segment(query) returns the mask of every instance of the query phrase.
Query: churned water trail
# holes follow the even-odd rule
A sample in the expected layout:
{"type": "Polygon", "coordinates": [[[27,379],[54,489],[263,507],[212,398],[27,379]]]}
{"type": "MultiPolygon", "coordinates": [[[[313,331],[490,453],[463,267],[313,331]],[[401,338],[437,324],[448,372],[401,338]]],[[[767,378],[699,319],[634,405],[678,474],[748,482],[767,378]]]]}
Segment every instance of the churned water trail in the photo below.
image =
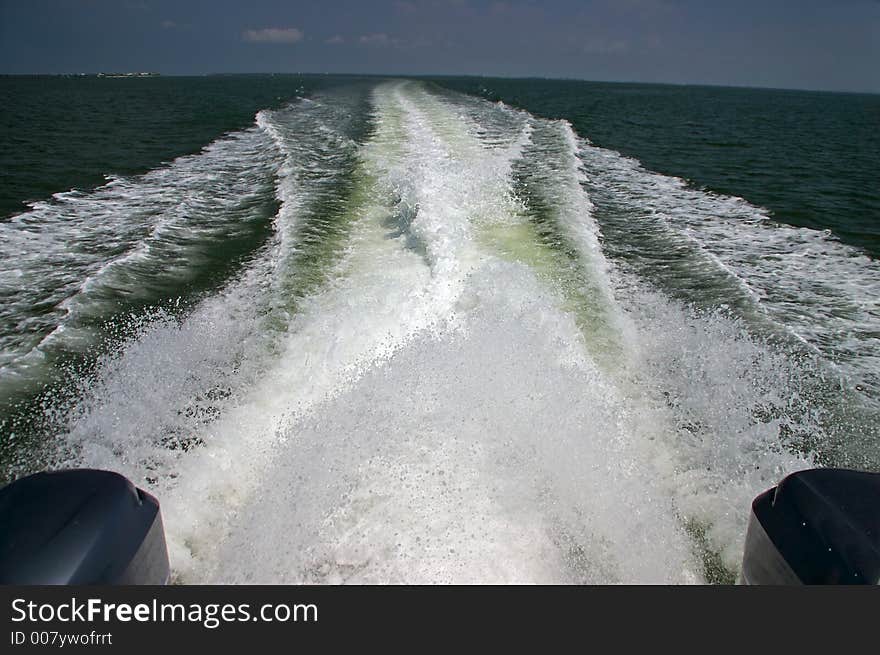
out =
{"type": "Polygon", "coordinates": [[[180,158],[171,165],[134,178],[114,178],[92,192],[73,191],[55,194],[52,200],[35,203],[30,210],[0,224],[3,252],[0,291],[3,330],[0,337],[4,375],[27,375],[31,362],[38,366],[56,341],[63,340],[65,348],[84,348],[94,340],[88,328],[127,305],[133,308],[154,302],[199,276],[209,265],[221,266],[259,241],[262,230],[271,215],[271,186],[267,186],[273,154],[270,143],[259,130],[253,129],[218,140],[197,155],[180,158]]]}
{"type": "MultiPolygon", "coordinates": [[[[77,316],[115,317],[112,302],[154,288],[149,302],[161,299],[168,275],[186,276],[252,223],[261,226],[238,262],[213,285],[186,296],[186,310],[134,313],[132,329],[96,357],[92,368],[71,380],[73,401],[46,405],[57,428],[50,459],[55,466],[82,465],[118,470],[160,496],[175,579],[182,582],[384,583],[389,582],[701,583],[736,579],[750,500],[789,471],[857,456],[873,468],[873,359],[865,358],[875,311],[870,269],[841,286],[852,253],[838,242],[763,225],[760,210],[737,199],[698,192],[587,141],[567,123],[414,81],[391,81],[339,87],[258,114],[254,125],[155,172],[40,205],[2,229],[46,233],[47,247],[30,244],[29,275],[47,270],[46,280],[27,291],[53,307],[35,335],[78,328],[77,316]],[[817,305],[814,323],[792,305],[799,280],[798,251],[807,259],[824,247],[823,284],[804,285],[802,302],[817,305]],[[773,284],[766,262],[772,250],[785,267],[787,284],[773,284]],[[852,329],[853,340],[822,341],[836,320],[852,329]],[[63,238],[96,246],[79,251],[58,245],[63,238]],[[836,295],[839,306],[829,309],[820,294],[836,295]],[[96,211],[107,217],[108,226],[87,221],[96,211]]],[[[3,347],[4,356],[37,347],[24,341],[3,347]]]]}

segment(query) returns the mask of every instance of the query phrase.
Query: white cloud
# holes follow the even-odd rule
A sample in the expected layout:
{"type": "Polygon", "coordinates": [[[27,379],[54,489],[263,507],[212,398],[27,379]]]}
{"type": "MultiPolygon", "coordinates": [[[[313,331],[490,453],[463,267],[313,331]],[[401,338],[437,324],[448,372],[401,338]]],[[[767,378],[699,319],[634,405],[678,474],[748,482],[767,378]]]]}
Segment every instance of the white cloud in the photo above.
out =
{"type": "Polygon", "coordinates": [[[258,30],[251,29],[243,32],[242,37],[244,41],[256,43],[296,43],[300,41],[304,38],[304,33],[301,29],[290,27],[292,28],[266,28],[258,30]]]}
{"type": "Polygon", "coordinates": [[[345,39],[340,35],[338,34],[326,39],[325,43],[333,45],[345,43],[345,39]]]}
{"type": "Polygon", "coordinates": [[[166,20],[162,21],[161,26],[164,29],[174,29],[178,27],[176,23],[173,21],[169,20],[166,20]]]}
{"type": "Polygon", "coordinates": [[[382,46],[386,46],[392,43],[392,41],[386,33],[373,33],[372,34],[364,35],[359,38],[359,43],[366,45],[382,46]]]}

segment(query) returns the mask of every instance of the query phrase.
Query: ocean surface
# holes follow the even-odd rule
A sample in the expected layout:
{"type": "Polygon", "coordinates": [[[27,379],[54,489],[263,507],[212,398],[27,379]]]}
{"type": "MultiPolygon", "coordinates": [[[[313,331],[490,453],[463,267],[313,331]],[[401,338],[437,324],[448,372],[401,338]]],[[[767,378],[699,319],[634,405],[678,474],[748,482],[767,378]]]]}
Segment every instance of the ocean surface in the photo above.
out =
{"type": "Polygon", "coordinates": [[[390,582],[700,583],[736,581],[750,500],[790,472],[815,465],[880,470],[880,96],[768,90],[477,78],[399,79],[277,75],[182,78],[0,77],[0,413],[0,469],[5,480],[48,467],[87,466],[119,470],[161,499],[175,581],[188,582],[390,582]]]}

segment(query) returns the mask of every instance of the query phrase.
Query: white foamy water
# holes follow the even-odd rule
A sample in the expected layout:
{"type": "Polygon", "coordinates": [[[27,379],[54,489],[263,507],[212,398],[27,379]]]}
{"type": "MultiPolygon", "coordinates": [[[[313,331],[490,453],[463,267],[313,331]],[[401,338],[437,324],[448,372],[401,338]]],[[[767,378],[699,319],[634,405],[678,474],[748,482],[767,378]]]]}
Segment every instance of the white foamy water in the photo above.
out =
{"type": "Polygon", "coordinates": [[[681,179],[647,171],[637,161],[580,140],[578,151],[588,170],[588,186],[599,192],[612,192],[618,205],[616,221],[631,241],[619,247],[622,254],[635,260],[655,258],[661,250],[685,252],[687,275],[698,283],[691,295],[703,294],[713,304],[734,303],[738,293],[745,293],[754,307],[837,365],[848,386],[866,388],[874,399],[880,398],[880,330],[880,264],[856,248],[841,243],[829,233],[772,222],[767,211],[737,197],[719,195],[690,188],[681,179]],[[726,273],[728,285],[719,287],[708,277],[726,273]]]}
{"type": "Polygon", "coordinates": [[[23,379],[38,378],[45,373],[43,362],[52,348],[81,351],[94,343],[96,334],[88,325],[112,315],[121,303],[149,302],[161,297],[162,289],[170,284],[181,284],[194,277],[209,256],[209,250],[254,231],[253,224],[264,219],[265,192],[273,158],[278,156],[261,130],[251,129],[219,139],[198,154],[182,157],[166,166],[139,176],[112,179],[92,192],[73,191],[55,194],[52,200],[34,204],[32,209],[0,225],[0,371],[3,381],[0,392],[23,379]]]}
{"type": "Polygon", "coordinates": [[[430,91],[416,82],[378,84],[370,96],[371,132],[356,142],[345,127],[353,112],[326,99],[259,115],[258,126],[280,155],[274,175],[279,206],[272,238],[223,290],[204,299],[184,318],[148,320],[136,336],[102,361],[68,420],[62,462],[116,469],[157,494],[162,503],[175,579],[186,582],[411,582],[684,583],[705,581],[709,559],[737,573],[750,500],[786,473],[814,464],[811,454],[800,454],[790,435],[820,430],[803,408],[801,379],[812,372],[753,335],[744,321],[723,313],[700,313],[608,260],[590,194],[597,164],[566,123],[545,121],[500,105],[430,91]],[[348,181],[340,206],[325,204],[348,181]],[[319,282],[299,286],[303,274],[319,282]]]}

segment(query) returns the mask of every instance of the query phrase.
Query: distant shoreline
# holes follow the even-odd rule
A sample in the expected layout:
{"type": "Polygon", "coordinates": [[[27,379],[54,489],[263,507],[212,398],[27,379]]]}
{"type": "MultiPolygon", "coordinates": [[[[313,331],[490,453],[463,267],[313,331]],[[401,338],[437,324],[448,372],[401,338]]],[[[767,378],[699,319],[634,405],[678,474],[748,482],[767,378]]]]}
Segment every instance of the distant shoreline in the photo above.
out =
{"type": "Polygon", "coordinates": [[[470,79],[516,81],[537,81],[583,83],[606,85],[674,87],[765,91],[872,96],[880,95],[879,91],[850,89],[829,89],[716,84],[695,82],[691,83],[652,81],[586,79],[562,77],[545,77],[525,76],[521,77],[451,74],[410,74],[299,72],[220,72],[181,74],[166,74],[155,72],[147,73],[0,73],[0,78],[100,78],[104,79],[161,77],[165,79],[172,78],[239,77],[316,77],[349,78],[415,79],[422,80],[455,79],[470,79]]]}
{"type": "MultiPolygon", "coordinates": [[[[133,78],[154,77],[158,77],[161,75],[157,72],[127,72],[123,73],[121,72],[103,73],[104,72],[93,75],[100,78],[133,78]]],[[[80,76],[91,76],[88,74],[80,74],[80,76]]]]}

